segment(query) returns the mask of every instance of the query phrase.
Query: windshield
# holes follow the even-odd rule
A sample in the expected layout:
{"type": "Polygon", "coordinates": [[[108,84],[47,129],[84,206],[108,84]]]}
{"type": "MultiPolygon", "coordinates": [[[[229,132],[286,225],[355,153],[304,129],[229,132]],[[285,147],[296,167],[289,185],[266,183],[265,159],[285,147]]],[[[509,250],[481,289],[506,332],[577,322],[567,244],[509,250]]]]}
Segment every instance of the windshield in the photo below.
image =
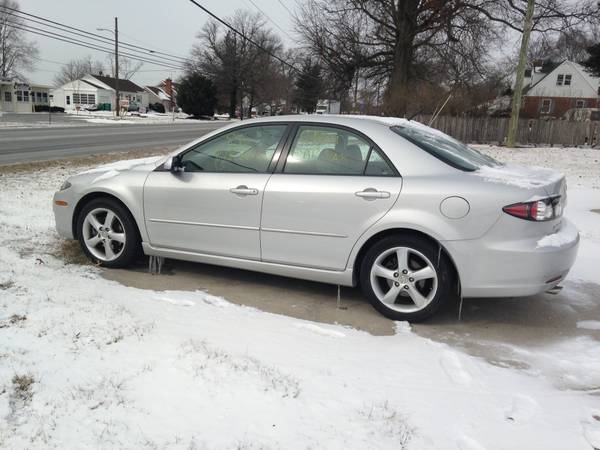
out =
{"type": "Polygon", "coordinates": [[[497,166],[502,164],[488,156],[483,154],[461,142],[433,129],[430,130],[423,126],[397,125],[399,126],[392,126],[391,130],[437,158],[454,167],[464,171],[474,171],[483,166],[497,166]]]}

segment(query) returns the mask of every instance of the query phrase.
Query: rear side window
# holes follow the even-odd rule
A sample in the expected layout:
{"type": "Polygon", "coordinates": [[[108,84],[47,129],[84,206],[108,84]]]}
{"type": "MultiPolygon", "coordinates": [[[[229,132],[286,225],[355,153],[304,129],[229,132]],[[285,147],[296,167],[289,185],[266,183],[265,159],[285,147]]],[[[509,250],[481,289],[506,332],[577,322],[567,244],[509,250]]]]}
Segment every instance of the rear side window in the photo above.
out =
{"type": "Polygon", "coordinates": [[[410,142],[451,166],[464,171],[474,171],[484,166],[497,166],[501,164],[494,159],[479,152],[463,143],[435,130],[429,130],[425,127],[415,126],[394,126],[390,129],[410,142]]]}
{"type": "Polygon", "coordinates": [[[311,125],[299,127],[287,157],[283,173],[299,174],[352,175],[393,176],[394,172],[388,164],[371,144],[357,134],[338,128],[332,127],[311,125]]]}

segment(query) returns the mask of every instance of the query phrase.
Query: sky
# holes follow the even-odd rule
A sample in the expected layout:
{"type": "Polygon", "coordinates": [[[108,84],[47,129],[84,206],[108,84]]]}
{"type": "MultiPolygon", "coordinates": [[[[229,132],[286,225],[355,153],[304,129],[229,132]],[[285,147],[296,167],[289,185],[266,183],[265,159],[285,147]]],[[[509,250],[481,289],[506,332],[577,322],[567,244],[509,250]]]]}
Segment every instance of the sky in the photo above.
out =
{"type": "MultiPolygon", "coordinates": [[[[113,33],[97,31],[97,28],[113,28],[115,16],[119,18],[119,33],[121,41],[180,56],[187,57],[199,31],[208,19],[208,15],[188,0],[18,0],[21,11],[39,16],[77,28],[111,37],[113,33]]],[[[52,85],[54,77],[61,67],[60,63],[64,63],[72,59],[89,55],[107,64],[108,55],[101,52],[40,36],[27,33],[28,39],[38,43],[39,53],[35,71],[30,72],[29,82],[52,85]]],[[[280,27],[287,32],[287,36],[271,22],[267,22],[269,27],[279,35],[286,46],[293,46],[293,26],[290,14],[281,3],[293,12],[296,5],[295,0],[212,0],[198,0],[202,5],[220,17],[224,18],[233,14],[236,9],[244,9],[259,13],[252,1],[280,27]]],[[[168,76],[176,78],[182,73],[145,63],[138,73],[133,77],[133,81],[143,85],[155,85],[168,76]]]]}

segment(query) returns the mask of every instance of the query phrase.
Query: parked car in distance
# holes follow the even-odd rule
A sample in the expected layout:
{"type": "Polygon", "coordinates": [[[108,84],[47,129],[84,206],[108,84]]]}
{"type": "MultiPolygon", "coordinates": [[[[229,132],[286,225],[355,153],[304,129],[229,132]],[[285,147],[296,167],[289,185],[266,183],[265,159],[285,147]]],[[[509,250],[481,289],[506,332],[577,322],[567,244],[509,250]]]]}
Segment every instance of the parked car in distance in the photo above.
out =
{"type": "Polygon", "coordinates": [[[347,286],[360,286],[372,305],[385,316],[395,320],[419,321],[433,315],[444,301],[453,297],[505,297],[528,296],[554,289],[566,275],[575,260],[579,239],[578,230],[562,215],[566,200],[565,176],[550,170],[506,166],[434,129],[406,119],[350,116],[307,115],[269,117],[236,123],[210,133],[164,157],[111,164],[70,177],[53,197],[57,230],[63,237],[78,239],[86,256],[105,267],[126,267],[140,254],[215,264],[347,286]]]}

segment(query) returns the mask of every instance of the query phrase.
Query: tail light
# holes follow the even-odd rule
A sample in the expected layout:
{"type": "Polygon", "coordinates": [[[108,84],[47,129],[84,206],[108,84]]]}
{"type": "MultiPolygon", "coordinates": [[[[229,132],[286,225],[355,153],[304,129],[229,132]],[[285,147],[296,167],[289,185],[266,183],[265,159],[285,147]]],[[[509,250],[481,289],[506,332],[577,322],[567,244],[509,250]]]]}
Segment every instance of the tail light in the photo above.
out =
{"type": "Polygon", "coordinates": [[[530,202],[516,203],[503,207],[503,211],[508,214],[522,219],[534,221],[546,221],[555,219],[562,216],[563,204],[562,206],[561,196],[556,196],[530,202]]]}

